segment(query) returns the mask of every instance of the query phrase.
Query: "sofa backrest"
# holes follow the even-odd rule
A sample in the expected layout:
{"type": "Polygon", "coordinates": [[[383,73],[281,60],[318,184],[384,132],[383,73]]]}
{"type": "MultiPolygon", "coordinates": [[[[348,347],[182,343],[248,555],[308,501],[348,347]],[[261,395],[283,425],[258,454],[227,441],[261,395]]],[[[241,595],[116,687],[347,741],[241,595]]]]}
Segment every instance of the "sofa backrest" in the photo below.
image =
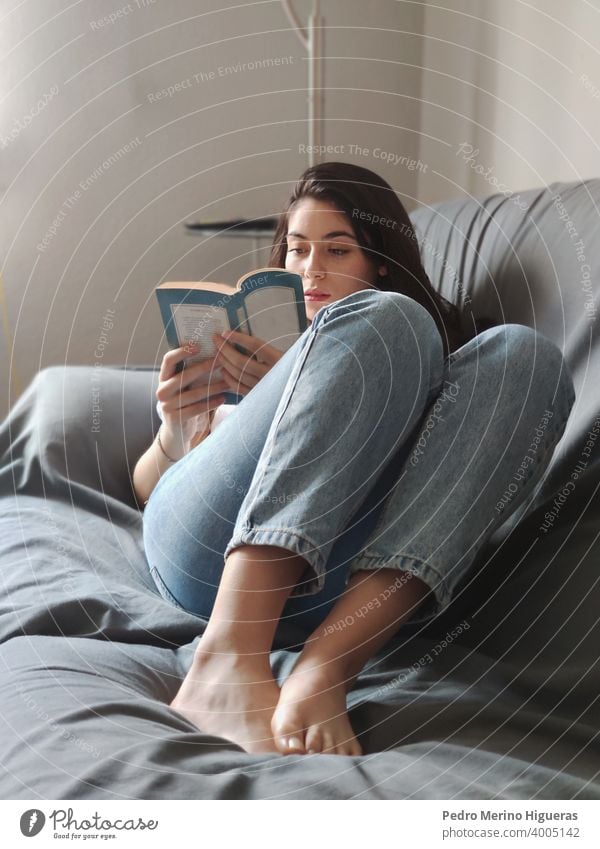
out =
{"type": "Polygon", "coordinates": [[[421,244],[425,268],[435,288],[451,301],[463,306],[469,297],[475,315],[491,316],[500,322],[525,324],[535,328],[560,347],[573,376],[578,397],[560,451],[572,452],[574,461],[583,447],[588,430],[600,429],[600,352],[598,344],[598,281],[600,269],[600,179],[595,178],[575,183],[555,183],[543,189],[534,189],[510,195],[495,194],[486,198],[451,201],[417,209],[411,217],[421,244]]]}

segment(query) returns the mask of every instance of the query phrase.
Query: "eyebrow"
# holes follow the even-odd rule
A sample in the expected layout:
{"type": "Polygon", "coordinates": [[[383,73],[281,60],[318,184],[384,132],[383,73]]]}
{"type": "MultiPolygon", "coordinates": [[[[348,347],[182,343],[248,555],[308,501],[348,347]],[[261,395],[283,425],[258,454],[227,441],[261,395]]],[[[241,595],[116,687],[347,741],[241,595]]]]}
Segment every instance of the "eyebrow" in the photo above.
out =
{"type": "MultiPolygon", "coordinates": [[[[346,231],[340,230],[336,231],[333,231],[329,233],[322,237],[322,240],[330,239],[341,236],[345,236],[350,238],[356,241],[355,235],[346,231]]],[[[302,239],[306,239],[306,236],[296,231],[289,231],[286,235],[288,237],[294,237],[302,239]]]]}

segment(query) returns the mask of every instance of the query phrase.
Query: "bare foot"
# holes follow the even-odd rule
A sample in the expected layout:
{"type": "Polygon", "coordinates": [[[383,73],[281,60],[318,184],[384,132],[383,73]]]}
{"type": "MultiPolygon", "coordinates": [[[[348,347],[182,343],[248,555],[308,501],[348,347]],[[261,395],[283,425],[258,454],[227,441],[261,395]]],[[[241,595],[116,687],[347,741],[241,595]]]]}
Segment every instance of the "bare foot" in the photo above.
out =
{"type": "Polygon", "coordinates": [[[198,647],[192,665],[170,707],[184,716],[201,731],[228,739],[251,753],[277,752],[270,726],[271,720],[281,692],[273,677],[268,657],[264,655],[243,655],[228,653],[210,653],[198,647]]]}
{"type": "Polygon", "coordinates": [[[283,685],[271,726],[276,745],[282,754],[317,753],[347,755],[362,755],[362,750],[355,736],[347,713],[346,698],[348,683],[343,680],[343,675],[337,675],[333,669],[324,666],[319,668],[312,667],[295,669],[283,685]]]}

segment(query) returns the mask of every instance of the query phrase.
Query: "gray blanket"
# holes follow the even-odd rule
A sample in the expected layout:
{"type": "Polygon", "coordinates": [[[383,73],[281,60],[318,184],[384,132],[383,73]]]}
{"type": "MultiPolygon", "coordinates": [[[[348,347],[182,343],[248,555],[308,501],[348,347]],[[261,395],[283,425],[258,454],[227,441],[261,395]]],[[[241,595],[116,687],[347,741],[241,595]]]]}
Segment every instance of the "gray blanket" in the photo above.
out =
{"type": "MultiPolygon", "coordinates": [[[[443,204],[414,214],[430,276],[449,298],[472,297],[479,311],[535,326],[562,347],[575,378],[578,401],[547,477],[525,515],[508,520],[489,542],[451,608],[425,629],[406,627],[365,669],[349,699],[351,718],[365,753],[362,757],[249,755],[231,742],[201,733],[169,708],[205,623],[162,600],[148,573],[141,538],[141,516],[131,493],[131,469],[157,429],[153,370],[54,366],[40,371],[0,428],[0,717],[2,721],[1,798],[106,799],[304,798],[459,799],[600,798],[600,650],[598,555],[600,461],[594,437],[600,430],[599,357],[593,299],[581,267],[589,263],[596,286],[600,257],[597,229],[600,180],[522,193],[528,211],[506,197],[443,204]],[[585,245],[585,264],[576,249],[573,228],[585,245]],[[93,398],[101,398],[100,420],[92,417],[93,398]],[[573,488],[564,489],[575,468],[582,468],[573,488]],[[546,532],[539,530],[551,510],[553,518],[546,532]]],[[[292,651],[278,650],[273,657],[277,677],[283,681],[296,659],[292,651]]]]}

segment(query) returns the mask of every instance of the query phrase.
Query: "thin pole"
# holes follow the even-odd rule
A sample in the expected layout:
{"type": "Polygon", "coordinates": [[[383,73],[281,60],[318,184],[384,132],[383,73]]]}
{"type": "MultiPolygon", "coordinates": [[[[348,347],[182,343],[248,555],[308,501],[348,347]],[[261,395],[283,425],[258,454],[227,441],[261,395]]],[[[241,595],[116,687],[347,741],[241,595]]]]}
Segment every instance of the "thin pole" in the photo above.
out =
{"type": "Polygon", "coordinates": [[[308,90],[309,146],[309,167],[321,160],[321,155],[317,152],[321,146],[322,130],[322,54],[323,38],[322,19],[320,15],[320,0],[314,0],[312,12],[309,19],[308,34],[308,57],[309,73],[308,90]]]}

